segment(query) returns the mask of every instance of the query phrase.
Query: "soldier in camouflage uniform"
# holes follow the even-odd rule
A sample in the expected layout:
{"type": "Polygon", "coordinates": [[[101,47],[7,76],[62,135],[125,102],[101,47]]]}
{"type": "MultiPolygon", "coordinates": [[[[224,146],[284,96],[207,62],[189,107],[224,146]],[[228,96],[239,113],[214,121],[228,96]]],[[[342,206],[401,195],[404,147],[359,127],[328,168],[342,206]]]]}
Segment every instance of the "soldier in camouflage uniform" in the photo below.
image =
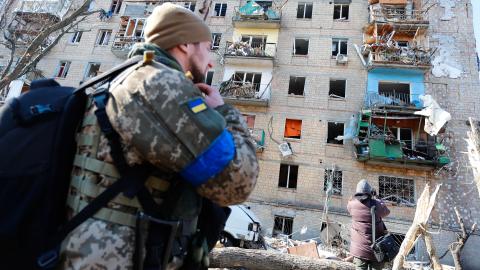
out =
{"type": "MultiPolygon", "coordinates": [[[[177,200],[176,205],[166,207],[172,209],[166,217],[196,221],[201,200],[208,199],[221,206],[236,204],[245,201],[255,185],[259,170],[254,147],[245,122],[240,112],[225,103],[217,90],[203,83],[205,73],[212,65],[209,56],[211,33],[205,23],[189,10],[167,3],[155,8],[152,15],[148,18],[145,31],[146,43],[135,45],[128,57],[151,51],[155,54],[154,61],[140,63],[126,70],[112,82],[106,110],[109,119],[116,132],[120,135],[125,158],[129,165],[149,163],[155,167],[181,177],[174,179],[165,179],[153,173],[145,184],[157,203],[175,187],[177,200]]],[[[62,244],[62,269],[134,269],[132,260],[135,249],[135,228],[136,214],[141,208],[137,200],[119,195],[104,208],[73,231],[62,244]]],[[[107,187],[121,177],[113,164],[107,139],[102,135],[94,113],[95,105],[90,101],[77,139],[78,147],[68,201],[74,215],[107,187]]]]}

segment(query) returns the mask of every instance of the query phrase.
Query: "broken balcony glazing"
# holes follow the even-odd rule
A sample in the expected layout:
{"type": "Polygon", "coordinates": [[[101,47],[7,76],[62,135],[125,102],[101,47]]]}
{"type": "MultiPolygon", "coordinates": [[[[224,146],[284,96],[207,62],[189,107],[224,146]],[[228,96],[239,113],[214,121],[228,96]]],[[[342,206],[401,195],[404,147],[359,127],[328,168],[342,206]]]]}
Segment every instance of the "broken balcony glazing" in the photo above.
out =
{"type": "Polygon", "coordinates": [[[59,21],[59,19],[65,15],[68,10],[70,4],[70,0],[45,1],[36,0],[32,1],[19,1],[17,8],[13,11],[18,15],[26,15],[30,14],[39,15],[45,14],[57,17],[59,21]]]}
{"type": "Polygon", "coordinates": [[[219,88],[220,93],[226,102],[232,104],[236,105],[255,106],[260,106],[265,107],[269,106],[269,102],[271,93],[271,82],[267,84],[256,83],[245,81],[235,81],[232,76],[232,79],[225,81],[220,83],[219,88]]]}
{"type": "Polygon", "coordinates": [[[112,45],[111,50],[113,54],[120,58],[126,59],[128,53],[135,43],[144,42],[144,30],[146,22],[146,18],[142,17],[137,17],[121,16],[120,21],[120,25],[119,29],[114,38],[112,45]]]}
{"type": "Polygon", "coordinates": [[[280,28],[281,10],[273,8],[271,1],[249,1],[244,5],[239,7],[235,7],[234,10],[235,12],[232,20],[235,27],[246,28],[280,28]]]}
{"type": "Polygon", "coordinates": [[[395,167],[403,167],[419,169],[426,169],[444,166],[450,162],[446,147],[442,143],[443,134],[432,136],[426,133],[423,128],[426,120],[424,116],[413,114],[421,109],[406,104],[403,110],[390,110],[373,106],[367,109],[362,110],[359,116],[355,141],[355,155],[358,161],[395,167]]]}
{"type": "Polygon", "coordinates": [[[245,57],[268,58],[272,58],[275,56],[276,48],[276,43],[270,43],[259,41],[260,42],[250,41],[252,42],[246,41],[240,41],[236,42],[226,42],[225,53],[225,57],[245,57]]]}

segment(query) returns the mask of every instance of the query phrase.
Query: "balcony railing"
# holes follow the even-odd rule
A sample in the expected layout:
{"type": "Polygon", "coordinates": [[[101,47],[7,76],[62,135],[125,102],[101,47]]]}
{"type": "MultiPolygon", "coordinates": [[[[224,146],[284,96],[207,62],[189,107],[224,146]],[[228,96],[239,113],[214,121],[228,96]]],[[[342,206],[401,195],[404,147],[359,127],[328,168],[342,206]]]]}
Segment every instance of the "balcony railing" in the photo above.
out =
{"type": "Polygon", "coordinates": [[[380,22],[404,23],[423,24],[429,24],[428,20],[426,19],[426,15],[425,11],[421,10],[415,10],[407,11],[404,9],[385,8],[381,9],[371,9],[370,17],[371,21],[380,22]]]}
{"type": "Polygon", "coordinates": [[[222,82],[219,86],[220,93],[226,100],[233,104],[243,105],[264,106],[268,106],[270,98],[271,92],[271,84],[262,84],[246,82],[239,82],[231,80],[222,82]]]}
{"type": "Polygon", "coordinates": [[[403,47],[397,48],[390,47],[377,51],[370,52],[369,62],[374,65],[376,64],[383,65],[387,65],[391,64],[429,68],[431,65],[431,61],[432,53],[428,50],[407,48],[403,47]]]}
{"type": "Polygon", "coordinates": [[[126,58],[128,54],[128,53],[135,43],[143,42],[144,41],[144,37],[138,37],[134,36],[126,37],[122,35],[116,35],[114,39],[111,49],[112,53],[113,53],[118,57],[122,58],[126,58]]]}
{"type": "Polygon", "coordinates": [[[422,103],[419,98],[420,94],[416,94],[394,93],[396,92],[388,93],[381,93],[381,94],[373,92],[367,92],[364,104],[366,108],[384,107],[385,106],[399,107],[422,108],[422,103]]]}
{"type": "Polygon", "coordinates": [[[226,42],[225,52],[225,56],[230,57],[249,57],[270,58],[274,58],[276,51],[276,43],[256,42],[250,42],[252,43],[244,42],[226,42]]]}

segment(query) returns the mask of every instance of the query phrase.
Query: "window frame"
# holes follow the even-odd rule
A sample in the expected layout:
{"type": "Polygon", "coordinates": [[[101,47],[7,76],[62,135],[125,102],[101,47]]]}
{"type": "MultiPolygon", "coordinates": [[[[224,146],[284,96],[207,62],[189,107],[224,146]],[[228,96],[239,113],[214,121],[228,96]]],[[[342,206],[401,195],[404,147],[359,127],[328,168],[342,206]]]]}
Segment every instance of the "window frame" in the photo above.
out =
{"type": "Polygon", "coordinates": [[[205,76],[205,83],[211,86],[213,82],[214,70],[208,70],[205,76]],[[211,74],[210,83],[209,82],[209,74],[211,74]]]}
{"type": "Polygon", "coordinates": [[[256,94],[258,94],[260,92],[262,76],[263,75],[261,72],[257,72],[239,71],[234,71],[233,78],[233,82],[236,83],[240,83],[243,85],[246,83],[252,83],[255,89],[256,94]],[[237,73],[243,73],[243,77],[241,81],[236,80],[237,76],[237,73]],[[247,75],[252,75],[252,81],[247,81],[247,75]],[[260,77],[259,80],[261,82],[255,83],[255,80],[258,76],[260,77]]]}
{"type": "Polygon", "coordinates": [[[333,20],[336,21],[349,21],[350,9],[350,4],[334,4],[333,20]],[[348,8],[347,17],[346,19],[342,19],[342,15],[344,8],[344,6],[347,6],[348,8]],[[340,16],[339,18],[335,18],[335,8],[337,7],[340,6],[339,16],[340,16]]]}
{"type": "Polygon", "coordinates": [[[228,7],[228,3],[223,3],[223,2],[221,3],[215,3],[213,10],[213,12],[212,17],[226,17],[228,7]],[[217,12],[216,8],[218,4],[219,5],[219,9],[218,12],[217,12]],[[224,11],[223,9],[223,6],[225,6],[225,7],[224,11]],[[223,12],[222,13],[222,9],[223,11],[223,12]]]}
{"type": "Polygon", "coordinates": [[[211,48],[209,49],[213,50],[217,50],[221,47],[220,46],[222,35],[222,33],[214,32],[216,33],[212,33],[212,35],[211,48]],[[218,45],[215,45],[215,41],[218,40],[218,45]]]}
{"type": "Polygon", "coordinates": [[[309,55],[309,38],[295,37],[293,41],[293,56],[300,56],[305,57],[309,55]],[[298,54],[297,51],[296,46],[297,40],[306,40],[307,42],[306,54],[298,54]]]}
{"type": "Polygon", "coordinates": [[[286,235],[290,238],[292,237],[293,231],[293,226],[294,218],[292,217],[278,215],[274,215],[274,224],[272,230],[272,236],[276,236],[279,234],[286,235]],[[286,232],[285,228],[287,227],[285,221],[286,221],[289,220],[290,229],[290,233],[286,232]],[[279,230],[277,229],[276,231],[277,226],[276,225],[280,223],[276,221],[278,220],[281,220],[281,227],[283,227],[279,230]],[[281,231],[281,233],[277,232],[280,231],[281,231]]]}
{"type": "Polygon", "coordinates": [[[112,14],[113,15],[119,14],[121,8],[123,3],[123,0],[112,0],[110,5],[110,9],[109,10],[112,14]]]}
{"type": "Polygon", "coordinates": [[[348,56],[348,38],[332,38],[332,43],[331,52],[332,58],[334,58],[338,56],[336,55],[342,54],[346,56],[348,56]],[[334,55],[334,53],[333,46],[336,41],[337,43],[337,50],[338,50],[337,54],[334,55]],[[346,44],[346,52],[344,53],[342,53],[341,44],[344,43],[346,44]]]}
{"type": "Polygon", "coordinates": [[[332,185],[333,189],[333,194],[331,195],[338,196],[342,196],[343,194],[343,171],[339,170],[325,169],[324,172],[324,192],[328,191],[327,190],[327,178],[329,178],[331,173],[335,173],[335,175],[333,175],[333,181],[332,185]],[[337,176],[339,172],[340,176],[337,176]]]}
{"type": "Polygon", "coordinates": [[[278,185],[277,183],[278,188],[280,188],[292,190],[296,190],[298,186],[299,165],[283,163],[280,163],[279,174],[278,185]],[[284,169],[285,165],[287,168],[286,179],[284,180],[281,179],[282,175],[282,166],[284,169]],[[296,175],[296,179],[291,179],[292,175],[296,175]],[[281,186],[281,182],[285,182],[285,186],[281,186]],[[292,172],[292,167],[295,168],[296,172],[292,172]]]}
{"type": "Polygon", "coordinates": [[[334,78],[330,78],[329,81],[329,88],[328,97],[331,99],[339,100],[343,100],[346,99],[347,87],[347,79],[334,78]],[[344,90],[343,88],[344,93],[343,97],[336,95],[339,97],[334,97],[330,96],[335,93],[330,92],[332,91],[332,81],[344,81],[344,90]]]}
{"type": "Polygon", "coordinates": [[[247,124],[247,127],[250,129],[254,129],[255,127],[256,115],[254,114],[242,113],[242,115],[244,118],[247,124]],[[253,120],[253,126],[250,127],[248,124],[249,124],[248,118],[254,119],[253,120]]]}
{"type": "MultiPolygon", "coordinates": [[[[379,175],[378,178],[378,194],[379,198],[396,203],[398,203],[396,199],[394,200],[389,199],[388,196],[395,195],[407,201],[413,205],[405,205],[408,207],[414,207],[415,201],[416,203],[415,196],[415,180],[412,178],[408,178],[393,176],[383,175],[379,175]],[[382,179],[382,177],[384,181],[387,180],[396,180],[397,182],[400,180],[406,182],[406,184],[405,183],[401,183],[401,185],[409,185],[411,184],[411,194],[408,194],[410,198],[406,199],[402,198],[403,197],[399,195],[397,190],[396,194],[385,194],[385,185],[387,185],[387,183],[381,183],[382,179]]],[[[399,186],[398,182],[394,185],[399,186]]]]}
{"type": "Polygon", "coordinates": [[[76,31],[69,40],[69,44],[79,44],[81,40],[83,33],[83,31],[76,31]]]}
{"type": "Polygon", "coordinates": [[[313,15],[313,2],[298,2],[297,9],[297,19],[308,19],[308,20],[312,19],[313,15]],[[310,17],[308,18],[306,17],[307,13],[307,6],[311,5],[311,10],[310,17]],[[299,17],[299,10],[302,5],[303,5],[303,13],[302,17],[299,17]]]}
{"type": "Polygon", "coordinates": [[[65,60],[60,60],[58,65],[57,66],[55,73],[55,78],[61,78],[63,79],[67,77],[68,75],[69,70],[71,65],[71,61],[65,60]],[[62,68],[62,63],[65,63],[65,66],[62,68]],[[61,71],[59,70],[62,69],[61,74],[59,72],[61,71]]]}
{"type": "Polygon", "coordinates": [[[288,95],[291,96],[305,96],[306,76],[290,76],[289,79],[288,95]],[[303,78],[303,86],[301,90],[301,94],[295,94],[292,90],[292,81],[293,77],[295,80],[294,84],[298,83],[296,81],[298,78],[303,78]]]}
{"type": "Polygon", "coordinates": [[[97,35],[96,41],[95,42],[95,46],[100,46],[105,47],[109,45],[111,37],[112,37],[113,31],[110,29],[100,29],[97,35]],[[101,40],[105,41],[105,39],[107,32],[108,34],[108,39],[106,43],[104,42],[100,43],[101,40]],[[105,36],[102,35],[105,33],[105,36]]]}
{"type": "Polygon", "coordinates": [[[193,12],[195,11],[196,7],[196,1],[187,1],[183,3],[183,7],[188,9],[193,12]],[[192,8],[193,5],[193,10],[192,8]]]}
{"type": "Polygon", "coordinates": [[[284,139],[291,140],[300,140],[302,138],[303,120],[300,119],[286,118],[285,122],[284,131],[284,139]],[[292,136],[288,137],[286,136],[287,124],[290,121],[300,121],[300,134],[299,138],[296,138],[292,136]]]}
{"type": "Polygon", "coordinates": [[[90,78],[94,78],[93,77],[98,75],[99,74],[92,76],[88,76],[88,74],[90,70],[93,65],[98,65],[98,71],[100,71],[101,63],[102,62],[88,62],[86,67],[85,70],[83,77],[84,80],[86,80],[90,78]]]}
{"type": "Polygon", "coordinates": [[[335,138],[336,136],[332,138],[332,140],[335,142],[329,142],[330,138],[329,134],[330,128],[329,129],[330,124],[336,124],[334,125],[341,124],[343,125],[343,132],[337,136],[343,136],[345,133],[345,123],[343,122],[334,122],[328,121],[327,124],[327,144],[332,145],[344,145],[344,140],[339,140],[341,141],[335,140],[335,138]],[[336,143],[337,142],[339,143],[336,143]]]}

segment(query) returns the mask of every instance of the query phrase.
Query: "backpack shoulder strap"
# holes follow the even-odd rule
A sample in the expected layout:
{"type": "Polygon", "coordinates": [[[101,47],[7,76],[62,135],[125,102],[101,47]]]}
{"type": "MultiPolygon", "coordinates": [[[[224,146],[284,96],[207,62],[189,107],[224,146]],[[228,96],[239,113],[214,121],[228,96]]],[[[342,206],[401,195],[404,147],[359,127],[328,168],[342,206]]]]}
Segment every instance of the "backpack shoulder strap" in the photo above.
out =
{"type": "Polygon", "coordinates": [[[126,69],[142,61],[143,60],[143,56],[139,55],[131,58],[119,65],[118,65],[111,69],[95,77],[90,79],[84,83],[81,84],[75,91],[75,92],[82,91],[100,82],[108,80],[113,78],[118,75],[126,69]]]}
{"type": "Polygon", "coordinates": [[[372,245],[376,244],[375,243],[376,237],[376,217],[375,215],[376,205],[375,201],[373,201],[373,205],[370,208],[371,215],[372,219],[372,245]]]}

